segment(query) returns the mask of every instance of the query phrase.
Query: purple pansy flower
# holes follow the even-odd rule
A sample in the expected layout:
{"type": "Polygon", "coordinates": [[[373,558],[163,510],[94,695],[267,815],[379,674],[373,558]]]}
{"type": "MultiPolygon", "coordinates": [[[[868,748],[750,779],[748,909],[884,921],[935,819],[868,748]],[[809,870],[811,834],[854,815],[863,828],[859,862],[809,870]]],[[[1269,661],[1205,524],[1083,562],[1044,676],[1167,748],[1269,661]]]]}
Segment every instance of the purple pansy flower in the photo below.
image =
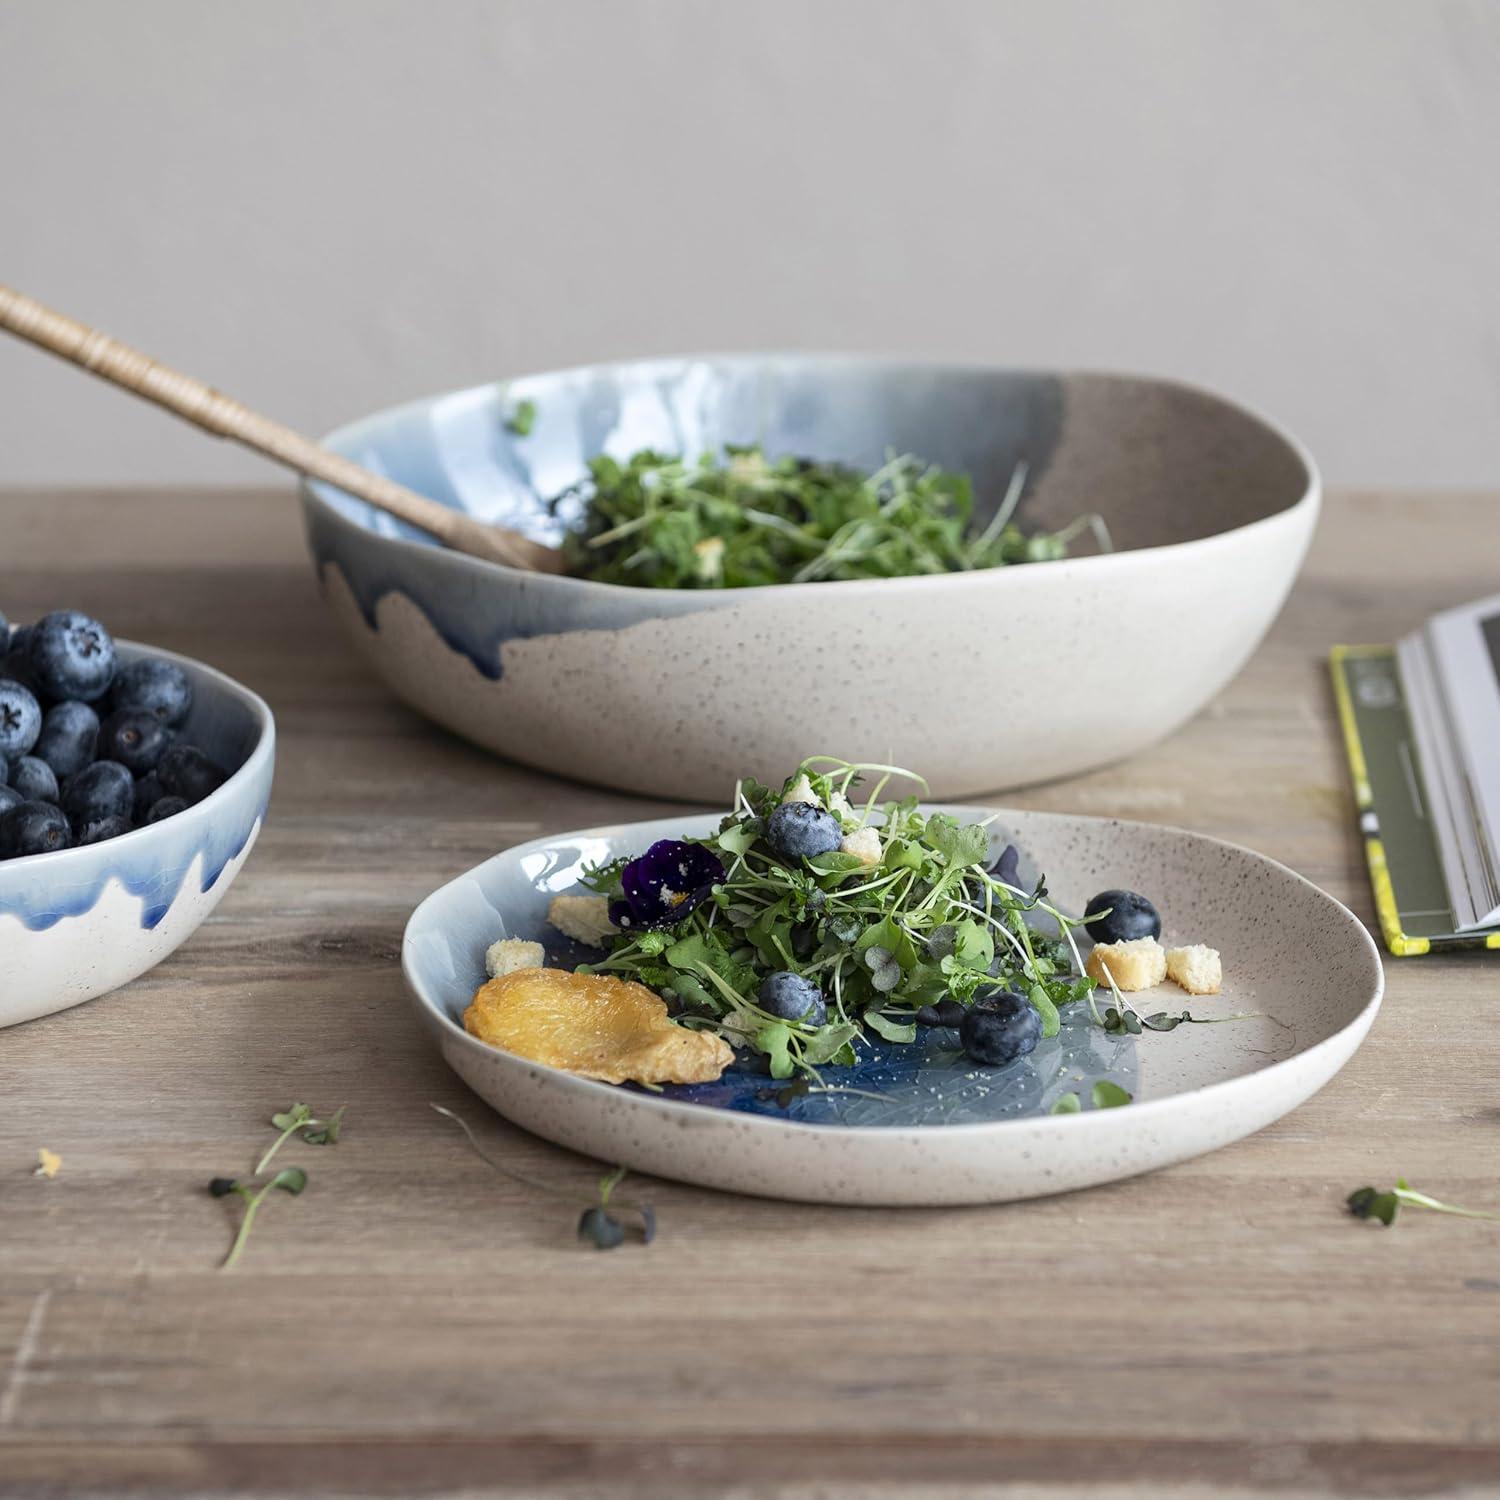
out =
{"type": "Polygon", "coordinates": [[[989,871],[992,876],[1008,886],[1019,888],[1019,851],[1016,845],[1008,844],[989,871]]]}
{"type": "Polygon", "coordinates": [[[725,868],[717,856],[704,846],[677,840],[662,840],[653,844],[644,854],[624,866],[621,878],[624,896],[610,905],[610,918],[622,931],[674,927],[708,897],[714,884],[724,878],[725,868]]]}

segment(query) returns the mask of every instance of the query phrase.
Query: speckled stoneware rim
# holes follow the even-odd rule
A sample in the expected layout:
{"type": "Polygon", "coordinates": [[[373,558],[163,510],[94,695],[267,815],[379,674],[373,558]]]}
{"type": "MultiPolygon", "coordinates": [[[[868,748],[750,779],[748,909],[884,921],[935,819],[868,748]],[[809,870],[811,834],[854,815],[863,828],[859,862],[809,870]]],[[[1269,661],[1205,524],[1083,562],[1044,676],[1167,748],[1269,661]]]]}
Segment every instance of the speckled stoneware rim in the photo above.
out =
{"type": "MultiPolygon", "coordinates": [[[[908,370],[924,376],[1002,376],[1063,381],[1077,377],[1178,391],[1237,414],[1287,450],[1304,472],[1303,491],[1293,503],[1249,521],[1201,537],[1054,560],[1046,564],[1047,575],[1055,579],[1086,569],[1125,566],[1125,559],[1172,552],[1187,560],[1233,544],[1233,538],[1277,525],[1321,504],[1322,476],[1308,448],[1284,426],[1254,406],[1194,382],[1159,375],[1104,369],[1003,366],[990,363],[804,351],[760,351],[719,354],[707,353],[620,360],[562,367],[515,376],[400,403],[342,425],[323,436],[322,443],[337,453],[351,453],[367,430],[431,408],[436,401],[477,397],[535,383],[579,379],[591,373],[626,370],[648,378],[696,363],[746,370],[766,365],[796,364],[810,368],[908,370]]],[[[535,577],[506,565],[448,551],[435,542],[387,534],[365,524],[372,514],[362,502],[353,516],[329,498],[336,490],[322,481],[302,480],[303,503],[335,527],[357,531],[414,558],[442,550],[458,566],[478,576],[535,577]]],[[[778,591],[788,585],[760,585],[726,591],[634,587],[563,575],[547,575],[542,580],[550,591],[575,591],[581,596],[639,598],[652,595],[679,607],[706,607],[727,594],[747,600],[778,591]]],[[[949,573],[881,579],[816,580],[795,585],[799,594],[810,598],[836,591],[938,590],[972,574],[949,573]]],[[[1012,578],[1035,570],[1010,567],[976,571],[1012,578]]]]}
{"type": "MultiPolygon", "coordinates": [[[[1379,952],[1366,927],[1348,908],[1289,867],[1247,847],[1170,825],[964,804],[925,804],[927,810],[953,813],[968,820],[1022,818],[1035,823],[1106,825],[1120,831],[1167,835],[1248,858],[1287,878],[1336,918],[1368,965],[1370,991],[1357,1012],[1335,1031],[1308,1046],[1296,1048],[1287,1056],[1230,1079],[1128,1105],[1133,1120],[1143,1125],[1174,1113],[1185,1099],[1228,1105],[1266,1089],[1273,1081],[1304,1069],[1309,1059],[1353,1050],[1374,1021],[1383,997],[1384,974],[1379,952]]],[[[679,836],[702,837],[718,828],[721,814],[602,826],[541,837],[499,853],[435,891],[416,907],[403,932],[402,970],[418,1016],[441,1037],[477,1059],[503,1058],[522,1070],[545,1077],[559,1093],[589,1107],[607,1100],[616,1108],[669,1120],[700,1122],[705,1114],[729,1114],[584,1078],[494,1048],[472,1037],[446,1013],[415,962],[413,937],[450,890],[494,865],[550,849],[561,840],[616,839],[637,829],[641,848],[673,827],[679,836]]],[[[832,1126],[734,1113],[736,1129],[782,1138],[786,1133],[831,1139],[882,1132],[914,1142],[926,1137],[1004,1140],[1008,1134],[1071,1132],[1070,1140],[1117,1133],[1120,1116],[1109,1109],[1057,1116],[1025,1116],[988,1122],[913,1126],[832,1126]]]]}
{"type": "Polygon", "coordinates": [[[256,742],[245,760],[209,795],[173,817],[94,845],[81,846],[0,862],[0,889],[35,878],[52,878],[87,863],[108,865],[118,853],[121,863],[154,841],[165,841],[164,829],[174,838],[184,827],[210,825],[229,810],[242,789],[266,769],[275,754],[275,720],[269,705],[252,690],[222,672],[194,658],[118,637],[114,642],[122,660],[149,658],[168,661],[191,673],[195,694],[205,686],[248,709],[256,727],[256,742]]]}

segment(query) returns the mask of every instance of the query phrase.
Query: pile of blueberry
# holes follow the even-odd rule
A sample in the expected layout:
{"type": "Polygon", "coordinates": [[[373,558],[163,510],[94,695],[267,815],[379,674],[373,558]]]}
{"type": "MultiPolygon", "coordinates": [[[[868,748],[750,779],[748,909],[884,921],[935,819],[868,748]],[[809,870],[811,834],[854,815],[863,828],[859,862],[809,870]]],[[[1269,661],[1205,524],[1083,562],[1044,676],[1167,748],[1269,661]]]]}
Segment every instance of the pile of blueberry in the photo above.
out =
{"type": "Polygon", "coordinates": [[[177,738],[192,703],[192,685],[179,667],[165,660],[143,659],[120,666],[111,636],[100,623],[77,611],[53,611],[30,627],[12,627],[0,614],[0,860],[100,842],[174,815],[214,791],[228,775],[200,749],[177,738]]]}

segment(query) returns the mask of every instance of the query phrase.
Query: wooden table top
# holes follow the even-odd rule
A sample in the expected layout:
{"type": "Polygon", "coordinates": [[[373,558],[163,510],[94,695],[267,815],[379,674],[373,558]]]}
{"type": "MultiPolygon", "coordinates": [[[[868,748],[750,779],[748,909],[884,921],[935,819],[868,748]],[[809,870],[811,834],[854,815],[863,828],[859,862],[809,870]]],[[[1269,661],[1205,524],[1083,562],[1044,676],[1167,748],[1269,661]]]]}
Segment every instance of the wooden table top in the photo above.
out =
{"type": "MultiPolygon", "coordinates": [[[[1459,1203],[1500,1202],[1500,964],[1478,955],[1390,961],[1387,1002],[1367,1043],[1334,1082],[1294,1114],[1239,1145],[1154,1175],[1051,1200],[956,1211],[817,1209],[644,1182],[662,1223],[657,1243],[604,1255],[575,1246],[570,1209],[489,1173],[427,1102],[459,1109],[506,1163],[587,1192],[597,1168],[504,1125],[450,1075],[410,1015],[396,958],[406,915],[430,889],[509,843],[664,808],[496,762],[395,704],[340,639],[320,601],[288,493],[42,494],[0,494],[0,608],[21,620],[63,604],[95,613],[121,634],[207,659],[264,694],[279,718],[280,752],[270,818],[250,861],[218,911],[183,950],[122,993],[0,1034],[0,1493],[578,1494],[857,1494],[957,1484],[966,1493],[1167,1495],[1489,1493],[1500,1483],[1500,1227],[1415,1213],[1383,1232],[1341,1212],[1349,1189],[1401,1175],[1459,1203]],[[204,1189],[211,1176],[244,1170],[269,1137],[265,1117],[296,1099],[349,1112],[336,1152],[297,1151],[314,1176],[306,1195],[268,1203],[241,1268],[219,1274],[232,1218],[204,1189]],[[41,1145],[65,1158],[55,1180],[30,1175],[41,1145]]],[[[1325,674],[1332,642],[1394,639],[1435,609],[1494,591],[1500,578],[1500,496],[1332,499],[1301,582],[1268,641],[1233,686],[1179,735],[1126,765],[1001,799],[1017,805],[1172,822],[1239,841],[1288,863],[1370,919],[1371,908],[1325,674]]]]}

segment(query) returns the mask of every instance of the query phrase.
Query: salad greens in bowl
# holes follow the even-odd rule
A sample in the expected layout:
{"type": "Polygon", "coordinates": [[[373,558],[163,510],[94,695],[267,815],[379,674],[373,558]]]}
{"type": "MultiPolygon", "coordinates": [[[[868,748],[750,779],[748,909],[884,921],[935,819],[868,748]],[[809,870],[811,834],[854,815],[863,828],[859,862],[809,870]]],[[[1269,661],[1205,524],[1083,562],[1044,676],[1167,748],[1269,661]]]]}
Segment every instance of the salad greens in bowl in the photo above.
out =
{"type": "Polygon", "coordinates": [[[854,759],[922,765],[940,797],[1064,776],[1129,754],[1176,730],[1236,673],[1276,614],[1300,564],[1319,506],[1317,473],[1302,448],[1264,419],[1204,391],[1152,378],[937,365],[837,355],[738,355],[629,362],[561,371],[439,396],[361,420],[329,436],[329,447],[443,502],[564,549],[571,574],[528,574],[461,555],[320,482],[303,488],[309,544],[329,602],[351,638],[398,694],[440,723],[494,751],[557,773],[638,792],[704,801],[746,770],[769,781],[813,743],[840,743],[854,759]]]}

